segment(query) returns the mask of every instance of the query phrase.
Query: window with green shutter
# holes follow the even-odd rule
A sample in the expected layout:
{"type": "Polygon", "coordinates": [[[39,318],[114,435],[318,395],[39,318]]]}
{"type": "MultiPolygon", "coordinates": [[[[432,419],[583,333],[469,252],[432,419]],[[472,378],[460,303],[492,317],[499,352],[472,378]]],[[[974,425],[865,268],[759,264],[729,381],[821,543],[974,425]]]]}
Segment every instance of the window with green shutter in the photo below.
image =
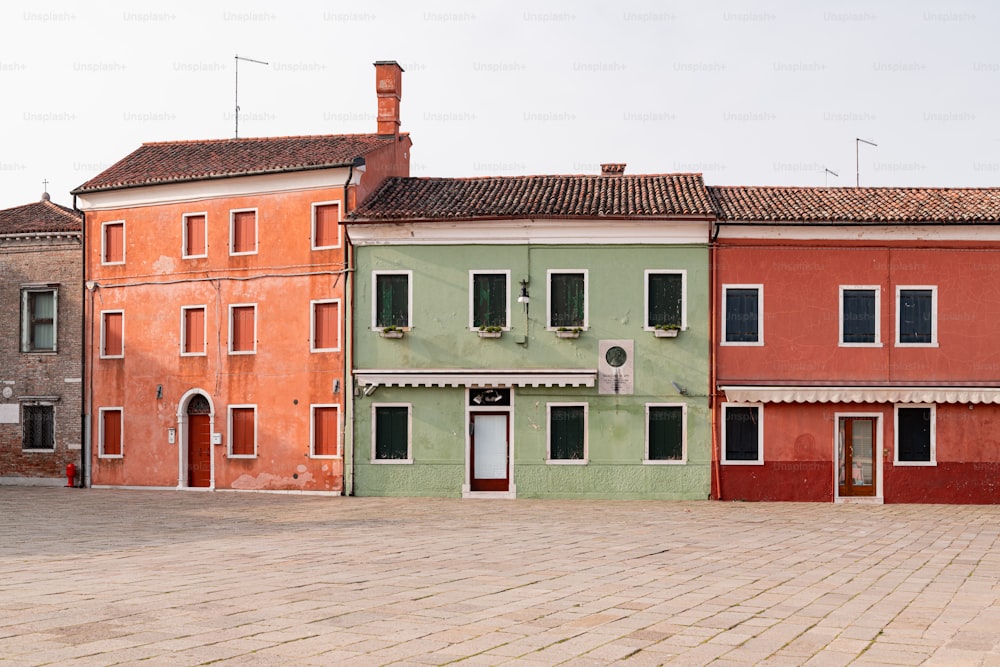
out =
{"type": "Polygon", "coordinates": [[[380,273],[375,275],[375,328],[382,328],[391,326],[398,327],[410,327],[409,302],[409,273],[380,273]]]}
{"type": "Polygon", "coordinates": [[[586,274],[582,272],[550,272],[550,282],[549,327],[586,327],[586,274]]]}
{"type": "Polygon", "coordinates": [[[374,421],[375,425],[374,444],[374,460],[379,461],[401,461],[410,459],[409,444],[409,406],[383,406],[374,406],[374,421]]]}
{"type": "Polygon", "coordinates": [[[549,459],[553,461],[584,461],[586,457],[585,437],[586,433],[586,405],[557,405],[549,404],[549,459]]]}
{"type": "Polygon", "coordinates": [[[684,461],[684,411],[683,406],[657,406],[649,405],[648,410],[648,444],[647,461],[684,461]]]}
{"type": "Polygon", "coordinates": [[[680,328],[683,324],[683,274],[679,272],[657,272],[649,271],[647,275],[647,313],[646,327],[651,328],[670,325],[680,328]]]}
{"type": "Polygon", "coordinates": [[[508,326],[507,319],[508,289],[508,276],[504,273],[475,273],[472,278],[473,328],[488,326],[497,326],[504,327],[508,326]]]}

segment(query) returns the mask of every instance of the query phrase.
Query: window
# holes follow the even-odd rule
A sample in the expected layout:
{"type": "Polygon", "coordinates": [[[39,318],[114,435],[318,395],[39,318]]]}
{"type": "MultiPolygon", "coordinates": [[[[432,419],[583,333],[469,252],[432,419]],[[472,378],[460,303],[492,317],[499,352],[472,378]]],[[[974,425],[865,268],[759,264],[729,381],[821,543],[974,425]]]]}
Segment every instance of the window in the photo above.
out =
{"type": "Polygon", "coordinates": [[[373,463],[412,463],[410,448],[410,415],[411,407],[407,404],[373,404],[373,446],[372,459],[373,463]]]}
{"type": "Polygon", "coordinates": [[[879,326],[880,300],[880,288],[876,286],[840,286],[840,346],[881,346],[879,326]]]}
{"type": "Polygon", "coordinates": [[[509,329],[509,271],[477,271],[470,273],[470,309],[471,317],[470,328],[474,330],[488,326],[497,326],[509,329]]]}
{"type": "Polygon", "coordinates": [[[206,352],[206,306],[186,306],[181,309],[182,316],[181,329],[181,356],[204,356],[206,352]]]}
{"type": "Polygon", "coordinates": [[[256,304],[237,304],[230,306],[230,331],[229,354],[254,354],[256,350],[256,304]]]}
{"type": "Polygon", "coordinates": [[[587,316],[588,305],[587,282],[587,271],[557,271],[549,270],[548,275],[548,301],[549,305],[548,328],[553,329],[563,327],[588,328],[587,316]]]}
{"type": "Polygon", "coordinates": [[[312,209],[313,218],[312,223],[312,249],[336,248],[341,246],[339,208],[339,203],[325,202],[313,204],[312,209]]]}
{"type": "Polygon", "coordinates": [[[123,351],[123,322],[124,312],[120,310],[114,311],[102,311],[101,326],[101,347],[100,358],[121,358],[124,356],[123,351]]]}
{"type": "Polygon", "coordinates": [[[54,409],[53,405],[31,404],[24,404],[22,408],[22,449],[26,451],[54,451],[55,447],[54,432],[54,409]]]}
{"type": "Polygon", "coordinates": [[[907,404],[895,406],[895,465],[936,465],[936,406],[907,404]]]}
{"type": "Polygon", "coordinates": [[[55,352],[57,345],[57,290],[53,288],[30,288],[22,290],[21,311],[22,320],[21,325],[21,352],[55,352]]]}
{"type": "Polygon", "coordinates": [[[256,458],[256,405],[234,405],[229,407],[229,458],[256,458]]]}
{"type": "Polygon", "coordinates": [[[646,404],[646,420],[647,426],[645,463],[684,463],[686,459],[686,404],[646,404]]]}
{"type": "Polygon", "coordinates": [[[393,272],[373,272],[373,284],[375,292],[373,300],[373,330],[380,330],[388,326],[403,327],[410,327],[410,315],[412,303],[412,295],[410,289],[411,271],[395,271],[393,272]]]}
{"type": "Polygon", "coordinates": [[[333,405],[313,405],[311,409],[312,413],[312,432],[310,456],[316,458],[332,458],[340,456],[339,437],[340,433],[339,412],[339,406],[333,405]]]}
{"type": "Polygon", "coordinates": [[[207,256],[207,213],[192,213],[183,215],[182,244],[182,257],[187,258],[202,258],[207,256]]]}
{"type": "Polygon", "coordinates": [[[548,442],[549,448],[548,463],[566,463],[583,464],[587,463],[587,404],[557,403],[548,403],[547,407],[548,417],[548,442]]]}
{"type": "Polygon", "coordinates": [[[763,331],[762,320],[763,306],[762,285],[723,285],[722,308],[725,318],[722,345],[763,345],[763,331]]]}
{"type": "Polygon", "coordinates": [[[645,330],[653,330],[658,326],[673,325],[681,329],[687,329],[685,296],[686,290],[686,271],[662,271],[646,270],[645,275],[645,306],[646,315],[645,330]]]}
{"type": "Polygon", "coordinates": [[[312,352],[329,351],[340,351],[340,335],[339,300],[324,300],[322,301],[312,301],[311,324],[311,343],[310,348],[312,352]]]}
{"type": "Polygon", "coordinates": [[[763,425],[762,414],[763,406],[759,404],[739,404],[723,403],[723,456],[722,463],[733,464],[763,464],[763,425]]]}
{"type": "Polygon", "coordinates": [[[99,457],[104,458],[121,458],[123,454],[122,407],[99,408],[99,457]]]}
{"type": "Polygon", "coordinates": [[[257,254],[257,213],[256,209],[249,210],[231,211],[230,248],[230,255],[257,254]]]}
{"type": "Polygon", "coordinates": [[[936,286],[897,286],[897,345],[937,346],[937,311],[936,286]]]}
{"type": "Polygon", "coordinates": [[[102,244],[102,264],[123,264],[125,261],[125,226],[124,221],[116,221],[103,223],[102,228],[101,240],[102,244]]]}

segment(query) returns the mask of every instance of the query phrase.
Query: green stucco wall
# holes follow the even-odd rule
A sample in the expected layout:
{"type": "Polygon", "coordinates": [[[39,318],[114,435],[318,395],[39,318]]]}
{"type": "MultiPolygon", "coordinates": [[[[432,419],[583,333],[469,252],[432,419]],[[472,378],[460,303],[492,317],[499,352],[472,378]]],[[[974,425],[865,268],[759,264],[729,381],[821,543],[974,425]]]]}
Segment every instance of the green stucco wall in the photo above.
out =
{"type": "MultiPolygon", "coordinates": [[[[708,252],[706,246],[393,246],[362,246],[355,249],[354,368],[359,369],[597,369],[600,339],[634,340],[634,393],[630,395],[600,395],[597,387],[514,387],[511,432],[514,463],[513,481],[518,497],[567,497],[705,499],[710,495],[710,416],[707,397],[709,374],[708,252]],[[589,328],[576,340],[559,339],[545,328],[547,270],[586,270],[588,274],[589,328]],[[643,329],[645,274],[645,270],[686,270],[687,329],[675,339],[658,339],[643,329]],[[469,270],[511,270],[511,328],[499,339],[481,339],[469,329],[469,270]],[[372,270],[412,270],[412,329],[400,340],[381,339],[371,328],[372,270]],[[687,463],[682,465],[644,465],[646,403],[685,403],[687,407],[687,463]],[[546,404],[550,402],[585,402],[588,406],[588,463],[584,465],[546,464],[547,439],[546,404]],[[516,300],[520,280],[528,277],[531,300],[528,314],[516,300]],[[673,382],[688,394],[680,395],[673,382]]],[[[465,482],[468,420],[465,388],[419,387],[380,387],[370,397],[356,396],[353,406],[354,464],[353,490],[357,495],[460,496],[465,482]],[[403,403],[412,405],[412,464],[371,464],[372,403],[403,403]]]]}

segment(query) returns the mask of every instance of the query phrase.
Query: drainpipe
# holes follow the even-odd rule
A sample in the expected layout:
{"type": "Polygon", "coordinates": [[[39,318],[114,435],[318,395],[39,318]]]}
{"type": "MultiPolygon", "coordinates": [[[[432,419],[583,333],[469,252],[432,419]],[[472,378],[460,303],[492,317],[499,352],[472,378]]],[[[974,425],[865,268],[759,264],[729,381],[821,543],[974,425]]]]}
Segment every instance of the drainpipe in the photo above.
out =
{"type": "MultiPolygon", "coordinates": [[[[81,332],[83,336],[81,352],[81,424],[80,481],[80,488],[90,488],[91,480],[90,457],[91,448],[90,425],[90,416],[91,390],[89,377],[88,354],[88,344],[92,339],[92,335],[88,335],[88,310],[92,311],[92,299],[93,293],[87,289],[87,230],[85,213],[81,220],[81,255],[83,280],[80,286],[84,289],[81,295],[81,332]],[[90,297],[90,303],[88,309],[88,297],[90,297]]],[[[73,211],[79,214],[83,213],[77,207],[77,195],[73,194],[73,211]]]]}
{"type": "MultiPolygon", "coordinates": [[[[341,388],[345,410],[344,431],[342,435],[344,466],[342,484],[342,495],[354,496],[354,445],[353,436],[355,420],[355,407],[352,372],[354,366],[353,353],[353,248],[344,224],[343,242],[345,247],[346,265],[344,288],[345,318],[344,374],[341,383],[341,388]]],[[[339,219],[342,225],[349,211],[349,187],[353,178],[354,164],[350,164],[347,179],[343,186],[344,215],[339,219]]]]}
{"type": "Polygon", "coordinates": [[[709,373],[710,385],[708,390],[711,427],[711,463],[712,467],[711,476],[714,482],[711,486],[710,497],[716,500],[722,500],[722,488],[720,462],[721,458],[721,444],[718,435],[718,417],[716,389],[717,384],[716,367],[717,316],[716,312],[717,268],[717,242],[719,227],[717,221],[712,221],[709,248],[709,273],[710,291],[708,301],[710,320],[709,337],[709,373]]]}

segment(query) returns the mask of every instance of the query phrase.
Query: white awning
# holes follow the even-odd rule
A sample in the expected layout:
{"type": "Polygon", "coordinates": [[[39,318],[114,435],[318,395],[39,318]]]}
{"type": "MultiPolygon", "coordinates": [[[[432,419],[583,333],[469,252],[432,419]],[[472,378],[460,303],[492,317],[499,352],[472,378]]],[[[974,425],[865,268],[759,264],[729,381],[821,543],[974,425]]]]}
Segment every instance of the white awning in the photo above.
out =
{"type": "Polygon", "coordinates": [[[1000,404],[1000,388],[990,387],[930,387],[912,386],[878,387],[825,386],[817,387],[786,386],[722,386],[727,401],[736,402],[771,403],[948,403],[971,404],[1000,404]]]}
{"type": "Polygon", "coordinates": [[[398,387],[504,387],[512,386],[525,387],[594,387],[597,374],[597,369],[549,369],[523,370],[466,369],[370,370],[366,369],[353,372],[359,384],[365,387],[375,386],[398,387]]]}

